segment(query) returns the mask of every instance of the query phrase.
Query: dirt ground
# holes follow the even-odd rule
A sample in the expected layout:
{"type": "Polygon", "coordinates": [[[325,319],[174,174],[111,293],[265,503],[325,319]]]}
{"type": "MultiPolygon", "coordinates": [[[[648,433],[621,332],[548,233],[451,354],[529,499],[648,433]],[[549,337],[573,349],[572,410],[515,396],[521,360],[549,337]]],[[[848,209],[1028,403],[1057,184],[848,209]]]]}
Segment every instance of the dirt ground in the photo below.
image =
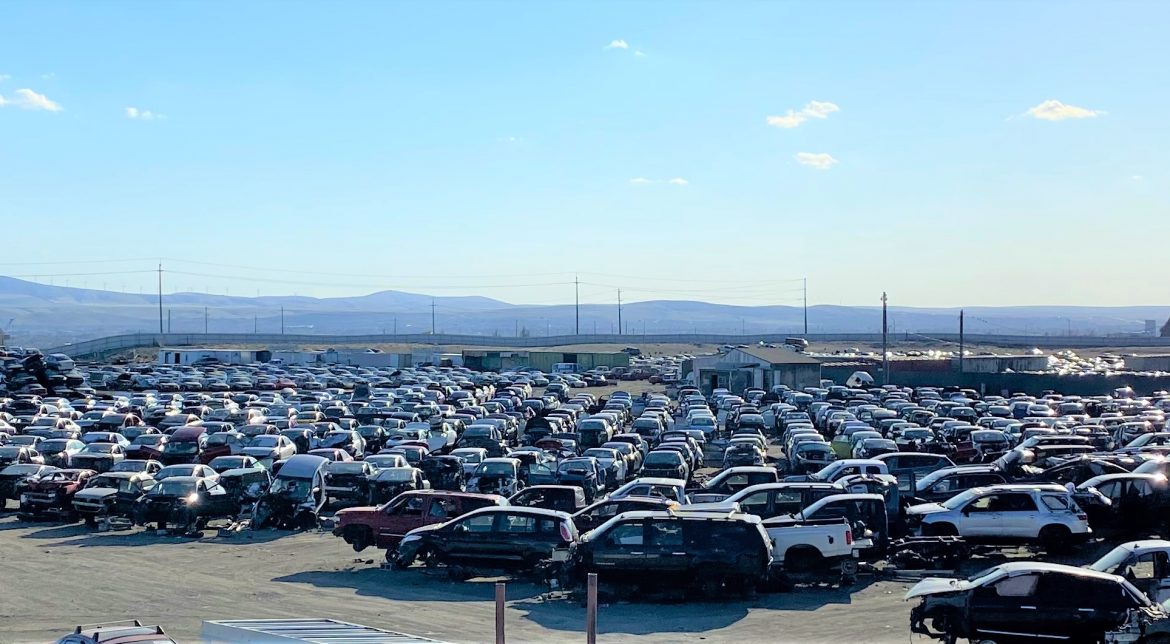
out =
{"type": "MultiPolygon", "coordinates": [[[[381,551],[369,549],[357,555],[343,541],[326,532],[295,534],[266,531],[219,538],[210,529],[202,540],[160,536],[143,531],[94,533],[80,524],[24,524],[9,516],[0,520],[0,642],[41,642],[53,640],[79,624],[131,617],[161,625],[180,642],[199,641],[202,619],[297,617],[327,617],[454,642],[489,642],[494,626],[493,584],[486,580],[459,583],[430,577],[420,568],[398,573],[378,568],[381,551]]],[[[681,639],[748,642],[906,642],[910,606],[900,598],[909,584],[892,582],[867,583],[864,578],[851,592],[829,587],[723,603],[629,604],[603,605],[599,612],[600,641],[677,642],[681,639]]],[[[577,600],[541,598],[541,588],[525,583],[508,583],[507,637],[511,642],[582,642],[585,610],[577,600]]]]}

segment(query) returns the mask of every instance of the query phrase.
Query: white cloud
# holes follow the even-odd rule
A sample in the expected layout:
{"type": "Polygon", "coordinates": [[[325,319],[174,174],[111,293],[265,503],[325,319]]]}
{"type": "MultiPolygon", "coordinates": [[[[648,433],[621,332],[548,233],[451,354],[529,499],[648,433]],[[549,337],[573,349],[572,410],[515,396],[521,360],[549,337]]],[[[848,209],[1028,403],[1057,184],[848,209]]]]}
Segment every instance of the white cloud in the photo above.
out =
{"type": "Polygon", "coordinates": [[[1130,179],[1136,181],[1140,181],[1144,180],[1145,177],[1142,175],[1134,175],[1130,177],[1130,179]]]}
{"type": "Polygon", "coordinates": [[[831,102],[823,101],[811,101],[798,111],[790,109],[786,114],[779,116],[772,115],[766,117],[767,124],[771,126],[789,129],[799,126],[810,118],[825,119],[829,114],[840,111],[839,106],[831,102]]]}
{"type": "Polygon", "coordinates": [[[636,185],[663,184],[682,186],[690,185],[687,179],[680,177],[674,177],[669,179],[659,180],[642,177],[636,177],[629,180],[629,184],[636,185]]]}
{"type": "Polygon", "coordinates": [[[606,49],[629,49],[629,44],[625,40],[621,39],[617,39],[612,41],[603,48],[606,49]]]}
{"type": "Polygon", "coordinates": [[[54,72],[50,72],[48,73],[42,74],[41,77],[44,80],[50,80],[56,77],[54,72]]]}
{"type": "Polygon", "coordinates": [[[28,110],[42,110],[55,112],[63,110],[62,106],[43,95],[26,88],[16,90],[11,98],[6,98],[0,95],[0,107],[10,105],[28,110]]]}
{"type": "Polygon", "coordinates": [[[1059,121],[1069,119],[1093,118],[1105,114],[1104,111],[1096,110],[1065,104],[1057,100],[1049,99],[1027,110],[1026,114],[1038,119],[1050,121],[1059,121]]]}
{"type": "Polygon", "coordinates": [[[126,117],[135,120],[148,120],[165,119],[164,115],[151,112],[150,110],[144,110],[134,107],[127,107],[124,111],[126,117]]]}
{"type": "Polygon", "coordinates": [[[645,57],[646,55],[643,51],[639,50],[635,50],[633,54],[637,57],[645,57]]]}
{"type": "Polygon", "coordinates": [[[808,166],[821,170],[828,170],[839,161],[827,153],[820,153],[800,152],[795,155],[796,161],[802,165],[808,166]]]}
{"type": "Polygon", "coordinates": [[[11,77],[10,75],[6,74],[0,74],[0,82],[2,82],[10,79],[11,77]]]}

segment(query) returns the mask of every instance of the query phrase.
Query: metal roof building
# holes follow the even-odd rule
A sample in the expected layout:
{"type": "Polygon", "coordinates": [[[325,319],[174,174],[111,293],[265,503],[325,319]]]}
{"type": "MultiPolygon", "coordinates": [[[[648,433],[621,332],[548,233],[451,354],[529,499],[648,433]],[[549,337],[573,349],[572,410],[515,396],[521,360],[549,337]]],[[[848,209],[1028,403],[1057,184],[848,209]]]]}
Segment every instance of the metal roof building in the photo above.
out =
{"type": "Polygon", "coordinates": [[[820,385],[822,361],[786,348],[761,346],[749,346],[732,349],[723,354],[696,357],[690,361],[690,367],[684,366],[684,371],[693,373],[697,386],[706,394],[717,388],[725,388],[735,393],[740,393],[749,388],[768,389],[775,385],[786,385],[794,389],[820,385]]]}
{"type": "Polygon", "coordinates": [[[204,621],[201,635],[203,641],[212,643],[289,644],[296,642],[319,644],[440,644],[437,640],[329,619],[300,618],[204,621]]]}

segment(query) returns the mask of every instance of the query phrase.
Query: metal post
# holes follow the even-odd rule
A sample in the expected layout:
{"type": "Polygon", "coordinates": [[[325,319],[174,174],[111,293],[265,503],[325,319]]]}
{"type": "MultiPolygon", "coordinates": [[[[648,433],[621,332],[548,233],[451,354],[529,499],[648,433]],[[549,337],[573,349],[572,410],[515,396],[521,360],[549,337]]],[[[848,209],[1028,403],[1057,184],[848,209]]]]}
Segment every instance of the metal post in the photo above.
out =
{"type": "Polygon", "coordinates": [[[888,329],[887,306],[887,294],[883,291],[882,298],[882,337],[883,359],[883,384],[889,384],[889,371],[888,348],[888,329]]]}
{"type": "Polygon", "coordinates": [[[163,310],[162,287],[162,274],[163,272],[162,265],[161,262],[158,266],[158,296],[159,318],[159,326],[160,334],[164,332],[163,323],[163,310]]]}
{"type": "Polygon", "coordinates": [[[431,334],[434,335],[436,331],[435,318],[435,303],[433,299],[432,301],[431,307],[432,311],[432,321],[431,334]]]}
{"type": "Polygon", "coordinates": [[[807,288],[807,278],[803,278],[803,323],[804,333],[807,337],[808,331],[808,311],[807,288]]]}
{"type": "Polygon", "coordinates": [[[579,300],[579,280],[577,276],[575,276],[575,306],[576,328],[576,334],[580,336],[579,300]]]}
{"type": "Polygon", "coordinates": [[[285,332],[284,308],[282,305],[281,310],[281,334],[283,335],[285,332]]]}
{"type": "Polygon", "coordinates": [[[208,309],[206,306],[204,311],[205,315],[205,327],[204,331],[205,335],[208,334],[209,321],[208,316],[208,309]]]}
{"type": "Polygon", "coordinates": [[[964,370],[965,348],[965,330],[964,325],[965,311],[961,309],[959,319],[959,370],[961,374],[964,370]]]}
{"type": "Polygon", "coordinates": [[[506,594],[506,584],[502,582],[497,582],[495,586],[495,640],[496,644],[505,644],[505,616],[506,594]]]}
{"type": "Polygon", "coordinates": [[[587,603],[586,626],[587,644],[596,644],[597,636],[597,586],[598,578],[596,573],[589,573],[587,580],[587,603]]]}
{"type": "Polygon", "coordinates": [[[394,331],[394,335],[397,336],[397,317],[395,317],[394,320],[394,328],[393,326],[394,331]]]}
{"type": "Polygon", "coordinates": [[[621,335],[622,333],[622,310],[621,293],[621,289],[617,289],[618,313],[618,324],[617,322],[618,334],[621,335]]]}
{"type": "Polygon", "coordinates": [[[173,328],[172,323],[172,310],[167,308],[167,333],[171,333],[173,328]]]}
{"type": "Polygon", "coordinates": [[[254,333],[258,333],[258,315],[254,314],[254,333]]]}

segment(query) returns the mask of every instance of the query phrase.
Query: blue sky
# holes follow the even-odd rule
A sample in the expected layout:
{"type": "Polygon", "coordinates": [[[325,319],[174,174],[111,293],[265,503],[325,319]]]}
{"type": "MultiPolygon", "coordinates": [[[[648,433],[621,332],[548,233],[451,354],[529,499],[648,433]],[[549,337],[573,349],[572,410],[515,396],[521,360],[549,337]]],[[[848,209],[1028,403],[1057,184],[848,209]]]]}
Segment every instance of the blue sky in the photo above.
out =
{"type": "Polygon", "coordinates": [[[796,304],[806,275],[811,303],[876,304],[884,289],[898,305],[1155,304],[1170,300],[1161,239],[1170,231],[1170,136],[1167,125],[1170,2],[877,2],[700,2],[3,3],[0,27],[0,222],[7,239],[0,272],[63,285],[153,290],[152,268],[163,258],[167,289],[253,294],[352,295],[385,288],[446,295],[475,294],[528,303],[571,302],[573,274],[580,274],[582,302],[612,302],[620,286],[626,300],[699,299],[736,304],[796,304]]]}

